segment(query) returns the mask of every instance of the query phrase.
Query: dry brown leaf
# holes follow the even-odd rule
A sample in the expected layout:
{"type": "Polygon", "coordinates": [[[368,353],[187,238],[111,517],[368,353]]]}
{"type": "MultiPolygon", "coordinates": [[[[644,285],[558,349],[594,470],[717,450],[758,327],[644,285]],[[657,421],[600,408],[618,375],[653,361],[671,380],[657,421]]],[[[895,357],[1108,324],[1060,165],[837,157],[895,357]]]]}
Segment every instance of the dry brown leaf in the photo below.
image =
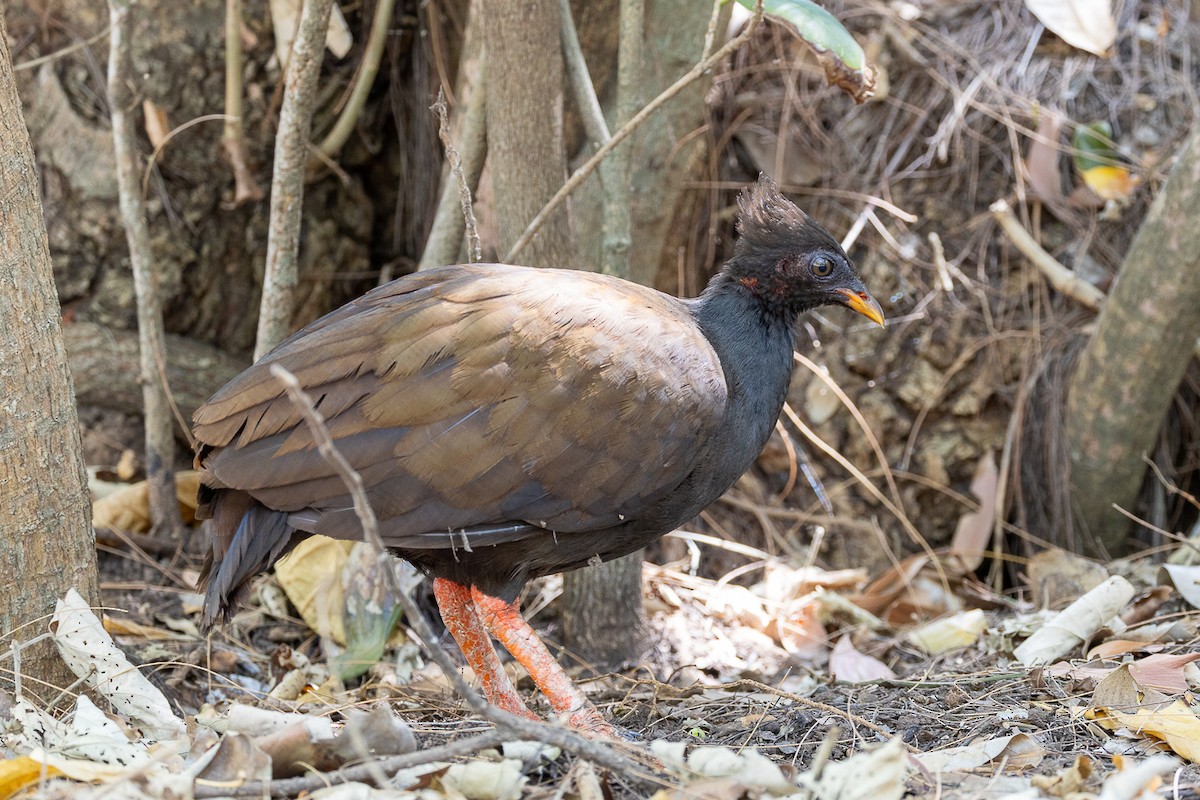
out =
{"type": "Polygon", "coordinates": [[[1102,643],[1090,649],[1086,655],[1087,659],[1112,659],[1118,656],[1136,652],[1151,652],[1163,649],[1166,645],[1149,643],[1128,639],[1113,639],[1102,643]]]}
{"type": "Polygon", "coordinates": [[[1006,770],[1017,771],[1033,767],[1040,763],[1048,751],[1032,737],[1023,733],[990,738],[979,738],[966,745],[916,754],[912,756],[931,772],[937,773],[969,771],[990,764],[1004,764],[1006,770]]]}
{"type": "MultiPolygon", "coordinates": [[[[150,531],[149,493],[147,481],[140,481],[116,491],[93,503],[93,527],[145,533],[150,531]]],[[[175,472],[176,494],[180,504],[180,512],[185,522],[189,524],[195,522],[196,499],[199,482],[199,472],[192,470],[175,472]]]]}
{"type": "Polygon", "coordinates": [[[1129,671],[1139,686],[1151,688],[1173,694],[1181,694],[1189,690],[1189,686],[1185,674],[1185,667],[1200,658],[1200,653],[1170,654],[1161,653],[1148,656],[1129,665],[1129,671]]]}
{"type": "Polygon", "coordinates": [[[976,511],[965,514],[959,519],[950,547],[950,552],[962,560],[964,570],[970,572],[978,568],[990,543],[994,525],[997,500],[998,474],[993,453],[989,450],[979,458],[970,486],[971,493],[980,501],[980,508],[976,511]]]}
{"type": "Polygon", "coordinates": [[[1060,150],[1058,146],[1061,127],[1061,118],[1053,112],[1045,111],[1039,120],[1036,132],[1037,136],[1031,140],[1024,162],[1026,179],[1034,197],[1052,207],[1061,206],[1065,201],[1062,185],[1062,176],[1060,168],[1060,150]]]}
{"type": "Polygon", "coordinates": [[[1106,580],[1109,574],[1104,567],[1093,561],[1059,548],[1050,548],[1034,555],[1027,568],[1029,582],[1034,591],[1034,599],[1040,607],[1055,609],[1074,601],[1106,580]]]}
{"type": "Polygon", "coordinates": [[[829,673],[839,680],[853,683],[896,678],[894,671],[880,660],[862,653],[855,648],[849,635],[844,635],[838,641],[831,653],[828,668],[829,673]]]}
{"type": "Polygon", "coordinates": [[[827,634],[820,618],[821,605],[815,595],[788,603],[772,621],[766,632],[779,642],[783,649],[793,656],[805,660],[815,660],[824,655],[828,647],[827,634]]]}
{"type": "Polygon", "coordinates": [[[320,635],[344,645],[345,641],[344,623],[345,603],[342,576],[353,542],[336,540],[315,535],[306,539],[276,564],[275,571],[278,582],[307,625],[320,635]]]}
{"type": "Polygon", "coordinates": [[[170,131],[170,127],[166,111],[148,99],[144,99],[142,105],[143,110],[145,131],[152,145],[156,150],[164,144],[170,131]]]}

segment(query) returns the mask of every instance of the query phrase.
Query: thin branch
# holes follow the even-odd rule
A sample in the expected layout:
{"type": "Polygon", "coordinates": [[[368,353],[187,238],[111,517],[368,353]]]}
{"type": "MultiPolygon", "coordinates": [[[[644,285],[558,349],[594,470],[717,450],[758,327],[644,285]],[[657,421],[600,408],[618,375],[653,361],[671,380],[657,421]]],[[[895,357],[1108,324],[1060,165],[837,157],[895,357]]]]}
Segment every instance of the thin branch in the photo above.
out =
{"type": "Polygon", "coordinates": [[[86,48],[108,35],[111,30],[111,24],[87,39],[75,43],[59,50],[22,62],[13,65],[12,70],[16,72],[28,70],[86,48]]]}
{"type": "MultiPolygon", "coordinates": [[[[619,754],[610,745],[586,738],[578,732],[558,726],[520,717],[491,705],[472,689],[443,648],[435,645],[436,637],[424,615],[410,596],[401,587],[393,569],[384,569],[391,590],[403,606],[408,621],[429,654],[472,711],[492,723],[500,730],[513,737],[552,744],[622,774],[630,774],[640,769],[638,764],[619,754]]],[[[362,527],[364,541],[377,549],[381,558],[391,558],[379,535],[377,520],[368,500],[361,477],[337,449],[322,416],[295,376],[278,364],[270,366],[271,372],[284,386],[295,407],[303,416],[320,453],[335,470],[351,495],[354,509],[362,527]]]]}
{"type": "MultiPolygon", "coordinates": [[[[1022,225],[1004,198],[993,203],[989,210],[1009,240],[1043,275],[1055,290],[1090,309],[1099,311],[1107,297],[1104,292],[1086,281],[1064,266],[1041,246],[1022,225]]],[[[1195,358],[1200,359],[1200,340],[1196,341],[1193,352],[1195,358]]]]}
{"type": "Polygon", "coordinates": [[[126,234],[135,286],[139,339],[139,372],[142,385],[147,476],[152,524],[155,530],[175,538],[182,527],[173,471],[175,448],[170,405],[158,364],[163,361],[165,330],[145,208],[138,190],[138,157],[133,122],[129,112],[136,102],[130,89],[131,57],[129,41],[132,31],[131,0],[110,0],[110,45],[108,71],[108,94],[117,170],[120,214],[126,234]]]}
{"type": "Polygon", "coordinates": [[[226,0],[225,37],[225,121],[221,143],[224,154],[234,173],[235,187],[234,206],[250,201],[258,201],[264,198],[263,191],[254,178],[248,166],[245,152],[244,131],[243,76],[243,55],[241,35],[243,13],[242,0],[226,0]]]}
{"type": "MultiPolygon", "coordinates": [[[[449,177],[457,188],[460,214],[456,218],[462,220],[463,226],[456,226],[456,234],[447,240],[445,248],[448,252],[452,244],[456,254],[459,242],[465,230],[467,260],[473,264],[481,259],[481,244],[477,228],[477,221],[473,210],[472,191],[463,168],[463,161],[458,151],[451,142],[447,109],[444,92],[439,89],[438,100],[432,108],[438,119],[438,134],[445,150],[446,158],[450,173],[449,177]]],[[[482,113],[477,113],[477,119],[472,121],[469,114],[472,109],[468,109],[468,119],[464,124],[464,139],[468,138],[467,129],[473,122],[485,128],[486,122],[482,113]]],[[[469,98],[477,103],[477,108],[482,108],[483,88],[481,85],[469,98]]],[[[428,247],[426,252],[432,252],[428,247]]]]}
{"type": "Polygon", "coordinates": [[[579,40],[570,5],[570,0],[560,0],[560,15],[562,26],[562,44],[564,64],[573,93],[577,108],[588,136],[597,147],[608,142],[611,137],[586,62],[579,40]]]}
{"type": "Polygon", "coordinates": [[[377,771],[393,774],[401,770],[471,754],[503,743],[506,737],[502,730],[494,730],[424,750],[385,758],[328,773],[317,773],[291,779],[268,781],[249,781],[233,788],[223,782],[219,785],[208,785],[198,780],[193,793],[194,798],[241,797],[261,797],[268,793],[272,797],[294,797],[332,785],[370,780],[377,771]]]}
{"type": "Polygon", "coordinates": [[[550,216],[567,197],[579,188],[609,154],[656,111],[747,41],[762,21],[762,0],[757,0],[754,14],[741,33],[710,56],[697,63],[692,69],[650,102],[614,134],[610,140],[598,149],[595,154],[579,167],[533,219],[505,256],[505,262],[513,263],[516,257],[529,243],[550,216]]]}
{"type": "MultiPolygon", "coordinates": [[[[460,59],[457,95],[461,101],[456,111],[453,127],[457,127],[457,148],[449,143],[456,135],[438,129],[446,154],[447,166],[435,215],[418,268],[422,270],[458,262],[468,219],[464,202],[464,192],[468,198],[478,186],[487,150],[487,123],[486,119],[487,81],[484,72],[485,56],[483,52],[482,11],[480,0],[475,0],[471,5],[460,59]],[[462,178],[454,181],[452,161],[457,157],[462,178]]],[[[469,243],[467,260],[479,260],[478,247],[469,243]]]]}
{"type": "Polygon", "coordinates": [[[256,361],[290,332],[295,290],[298,280],[298,252],[304,190],[304,175],[317,81],[321,65],[332,0],[305,0],[298,31],[289,60],[277,135],[271,192],[267,258],[255,350],[256,361]]]}
{"type": "Polygon", "coordinates": [[[330,157],[336,155],[348,139],[356,124],[375,80],[384,51],[394,6],[395,0],[378,0],[372,21],[372,25],[356,78],[348,100],[333,127],[317,147],[320,152],[330,157]]]}

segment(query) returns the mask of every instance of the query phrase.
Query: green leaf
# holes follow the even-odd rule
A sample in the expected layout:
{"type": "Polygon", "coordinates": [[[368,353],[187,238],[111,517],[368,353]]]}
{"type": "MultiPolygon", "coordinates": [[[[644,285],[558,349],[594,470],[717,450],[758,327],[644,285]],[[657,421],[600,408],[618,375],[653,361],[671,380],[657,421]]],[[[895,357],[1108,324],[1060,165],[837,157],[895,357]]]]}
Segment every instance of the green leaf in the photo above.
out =
{"type": "MultiPolygon", "coordinates": [[[[828,82],[842,88],[860,103],[873,95],[875,86],[875,69],[867,60],[863,49],[844,26],[829,12],[810,0],[763,0],[763,10],[767,14],[789,24],[813,50],[824,68],[828,82]]],[[[736,0],[743,6],[753,11],[756,5],[754,0],[736,0]]]]}
{"type": "Polygon", "coordinates": [[[1096,167],[1120,165],[1122,161],[1114,148],[1113,133],[1111,125],[1106,121],[1098,121],[1081,125],[1076,129],[1073,137],[1074,161],[1077,168],[1082,174],[1096,167]]]}

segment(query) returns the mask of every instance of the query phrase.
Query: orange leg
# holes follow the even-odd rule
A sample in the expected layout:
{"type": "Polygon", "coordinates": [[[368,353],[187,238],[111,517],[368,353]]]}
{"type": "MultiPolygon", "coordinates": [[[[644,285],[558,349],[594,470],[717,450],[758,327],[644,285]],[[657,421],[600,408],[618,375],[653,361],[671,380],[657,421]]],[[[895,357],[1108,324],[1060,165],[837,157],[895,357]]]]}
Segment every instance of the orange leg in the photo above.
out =
{"type": "Polygon", "coordinates": [[[488,595],[473,586],[470,591],[482,625],[525,667],[556,713],[565,716],[568,724],[584,731],[612,738],[618,738],[616,731],[573,683],[519,611],[518,606],[488,595]]]}
{"type": "Polygon", "coordinates": [[[484,693],[489,703],[517,715],[538,719],[527,708],[506,674],[488,635],[479,618],[468,587],[439,577],[433,584],[434,593],[443,621],[481,682],[484,693]]]}

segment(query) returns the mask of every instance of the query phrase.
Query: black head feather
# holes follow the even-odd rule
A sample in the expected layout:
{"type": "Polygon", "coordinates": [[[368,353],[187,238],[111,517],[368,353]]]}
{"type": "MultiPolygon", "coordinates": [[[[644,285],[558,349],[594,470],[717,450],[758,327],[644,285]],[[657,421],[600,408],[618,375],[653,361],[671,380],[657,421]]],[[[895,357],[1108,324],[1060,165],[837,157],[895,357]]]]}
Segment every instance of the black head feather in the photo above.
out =
{"type": "Polygon", "coordinates": [[[846,305],[878,321],[882,321],[882,314],[863,286],[849,258],[835,238],[819,224],[779,192],[772,180],[764,175],[739,197],[738,238],[733,257],[723,269],[725,285],[732,285],[756,298],[766,312],[788,319],[803,311],[826,304],[846,305]]]}

